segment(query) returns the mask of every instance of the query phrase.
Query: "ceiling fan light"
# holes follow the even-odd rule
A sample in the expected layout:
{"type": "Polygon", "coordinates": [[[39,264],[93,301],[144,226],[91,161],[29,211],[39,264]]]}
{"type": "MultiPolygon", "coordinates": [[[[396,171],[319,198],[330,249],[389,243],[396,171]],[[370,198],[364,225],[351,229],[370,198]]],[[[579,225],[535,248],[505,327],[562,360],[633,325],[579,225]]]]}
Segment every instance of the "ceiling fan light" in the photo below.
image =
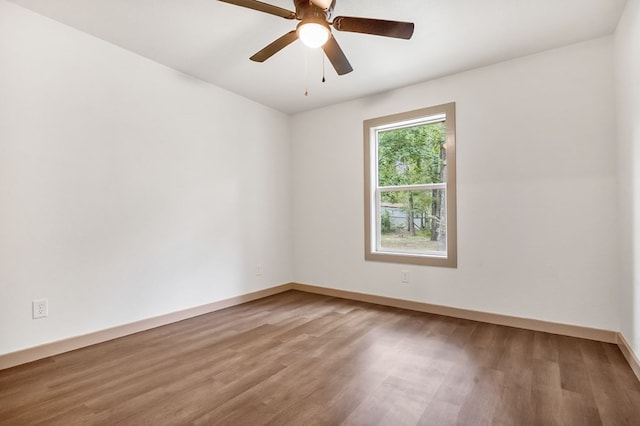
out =
{"type": "Polygon", "coordinates": [[[303,22],[298,28],[298,36],[305,45],[310,48],[317,48],[322,46],[326,43],[330,36],[330,30],[324,25],[314,22],[303,22]]]}

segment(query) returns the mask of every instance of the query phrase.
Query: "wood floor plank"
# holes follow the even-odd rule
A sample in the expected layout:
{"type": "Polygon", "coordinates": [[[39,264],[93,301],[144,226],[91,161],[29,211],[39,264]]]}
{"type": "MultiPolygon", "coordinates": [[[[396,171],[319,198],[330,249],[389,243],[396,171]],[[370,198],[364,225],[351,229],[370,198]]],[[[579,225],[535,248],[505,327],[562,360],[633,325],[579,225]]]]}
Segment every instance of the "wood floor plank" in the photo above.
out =
{"type": "Polygon", "coordinates": [[[0,371],[0,425],[269,425],[587,425],[640,425],[640,384],[616,345],[411,311],[295,291],[288,292],[20,366],[0,371]]]}

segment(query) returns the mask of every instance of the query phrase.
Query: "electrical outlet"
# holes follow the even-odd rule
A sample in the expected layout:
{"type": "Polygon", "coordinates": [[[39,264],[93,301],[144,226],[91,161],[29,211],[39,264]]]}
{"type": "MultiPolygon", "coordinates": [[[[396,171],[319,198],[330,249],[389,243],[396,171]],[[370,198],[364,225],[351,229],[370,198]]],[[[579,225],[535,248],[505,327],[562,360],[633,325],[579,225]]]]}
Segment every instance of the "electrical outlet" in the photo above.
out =
{"type": "Polygon", "coordinates": [[[32,315],[33,319],[48,317],[48,301],[49,300],[45,299],[32,300],[32,315]]]}
{"type": "Polygon", "coordinates": [[[255,275],[257,276],[261,276],[263,272],[262,265],[260,264],[256,264],[255,269],[255,275]]]}
{"type": "Polygon", "coordinates": [[[404,283],[409,283],[410,281],[410,275],[408,270],[401,270],[401,282],[404,283]]]}

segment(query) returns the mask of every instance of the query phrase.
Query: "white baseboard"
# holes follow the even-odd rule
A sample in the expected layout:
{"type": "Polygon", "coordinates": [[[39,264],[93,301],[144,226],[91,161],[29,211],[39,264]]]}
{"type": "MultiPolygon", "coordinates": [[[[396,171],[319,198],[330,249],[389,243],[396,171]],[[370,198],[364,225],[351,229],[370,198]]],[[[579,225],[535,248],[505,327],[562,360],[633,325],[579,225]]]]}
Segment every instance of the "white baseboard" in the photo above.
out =
{"type": "Polygon", "coordinates": [[[617,344],[629,365],[640,381],[640,361],[630,345],[621,333],[613,331],[545,321],[484,312],[411,301],[342,290],[297,283],[292,283],[292,289],[312,293],[383,305],[458,318],[545,332],[561,335],[617,344]]]}
{"type": "Polygon", "coordinates": [[[625,338],[622,333],[617,333],[617,339],[618,337],[617,343],[621,350],[624,356],[637,377],[640,381],[640,361],[638,357],[633,350],[631,346],[625,338]]]}
{"type": "Polygon", "coordinates": [[[286,291],[292,288],[291,283],[278,286],[215,302],[184,310],[146,319],[123,325],[61,340],[18,351],[0,355],[0,370],[23,364],[51,356],[125,336],[212,312],[258,299],[286,291]]]}
{"type": "Polygon", "coordinates": [[[640,363],[637,356],[621,333],[614,331],[571,325],[458,308],[355,292],[297,283],[288,283],[239,296],[184,310],[115,327],[38,346],[6,354],[0,356],[0,370],[128,335],[241,304],[290,290],[295,290],[376,304],[470,320],[514,327],[617,344],[634,372],[640,381],[640,363]]]}
{"type": "Polygon", "coordinates": [[[292,288],[296,290],[377,304],[411,310],[488,323],[532,330],[611,343],[618,343],[618,333],[614,331],[565,324],[484,312],[406,300],[329,288],[303,284],[293,283],[292,288]]]}

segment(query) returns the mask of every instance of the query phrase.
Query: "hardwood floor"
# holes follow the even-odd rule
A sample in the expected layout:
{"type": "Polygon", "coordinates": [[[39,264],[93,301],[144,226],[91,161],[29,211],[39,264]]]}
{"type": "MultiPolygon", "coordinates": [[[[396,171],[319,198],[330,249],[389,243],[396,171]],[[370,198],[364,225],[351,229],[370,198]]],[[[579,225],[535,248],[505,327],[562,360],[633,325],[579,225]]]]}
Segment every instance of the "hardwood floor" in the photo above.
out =
{"type": "Polygon", "coordinates": [[[640,383],[615,345],[368,304],[295,291],[290,291],[271,297],[6,370],[0,371],[0,425],[9,425],[299,425],[601,425],[640,425],[640,383]]]}

